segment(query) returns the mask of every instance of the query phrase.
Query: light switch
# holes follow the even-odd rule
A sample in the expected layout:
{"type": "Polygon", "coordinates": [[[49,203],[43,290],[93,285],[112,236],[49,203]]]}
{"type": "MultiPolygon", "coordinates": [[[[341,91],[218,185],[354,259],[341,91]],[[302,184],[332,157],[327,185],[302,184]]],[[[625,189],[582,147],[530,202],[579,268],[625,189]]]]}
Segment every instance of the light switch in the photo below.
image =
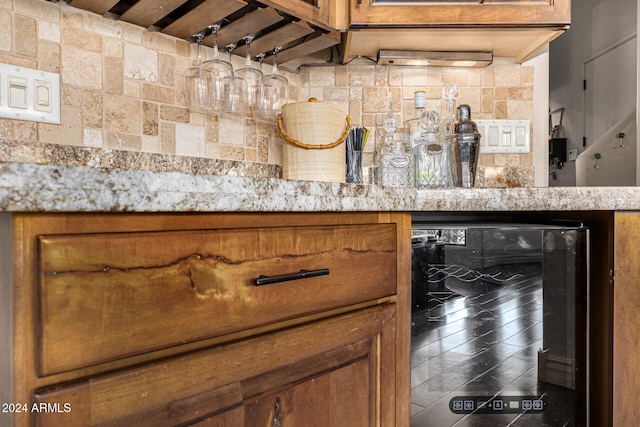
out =
{"type": "Polygon", "coordinates": [[[51,83],[47,81],[37,80],[37,79],[33,81],[35,86],[34,93],[34,110],[39,111],[50,112],[52,111],[51,98],[51,83]]]}
{"type": "Polygon", "coordinates": [[[60,74],[13,65],[0,63],[0,118],[56,124],[60,124],[61,101],[60,92],[60,74]]]}
{"type": "Polygon", "coordinates": [[[502,146],[505,147],[510,147],[512,144],[512,138],[511,129],[509,128],[503,128],[502,139],[502,146]]]}
{"type": "Polygon", "coordinates": [[[27,79],[14,76],[9,76],[9,107],[23,109],[27,109],[27,79]]]}
{"type": "Polygon", "coordinates": [[[499,139],[498,135],[499,130],[498,126],[489,126],[488,139],[488,144],[491,146],[498,146],[499,144],[499,139]]]}
{"type": "Polygon", "coordinates": [[[480,153],[528,153],[531,151],[530,144],[530,121],[526,120],[475,120],[476,124],[481,135],[481,140],[480,153]]]}
{"type": "Polygon", "coordinates": [[[528,128],[527,130],[524,126],[517,126],[516,129],[516,133],[515,140],[516,146],[522,146],[526,145],[526,132],[528,132],[528,128]]]}

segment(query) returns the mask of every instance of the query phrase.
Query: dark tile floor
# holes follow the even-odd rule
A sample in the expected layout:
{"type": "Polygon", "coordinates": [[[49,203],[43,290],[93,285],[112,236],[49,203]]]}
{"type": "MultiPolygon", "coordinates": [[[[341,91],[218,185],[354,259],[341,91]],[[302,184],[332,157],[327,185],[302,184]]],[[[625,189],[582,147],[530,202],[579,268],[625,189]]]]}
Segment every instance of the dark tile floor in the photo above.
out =
{"type": "Polygon", "coordinates": [[[412,427],[487,426],[576,426],[574,411],[574,392],[570,389],[538,382],[537,366],[538,349],[542,347],[542,289],[540,275],[533,271],[498,285],[490,281],[452,282],[449,278],[448,289],[455,288],[457,293],[441,292],[430,295],[428,308],[413,314],[412,343],[412,427]],[[457,414],[450,410],[450,400],[457,396],[472,396],[480,400],[512,396],[530,396],[543,397],[544,410],[536,413],[529,411],[522,413],[485,413],[457,414]]]}

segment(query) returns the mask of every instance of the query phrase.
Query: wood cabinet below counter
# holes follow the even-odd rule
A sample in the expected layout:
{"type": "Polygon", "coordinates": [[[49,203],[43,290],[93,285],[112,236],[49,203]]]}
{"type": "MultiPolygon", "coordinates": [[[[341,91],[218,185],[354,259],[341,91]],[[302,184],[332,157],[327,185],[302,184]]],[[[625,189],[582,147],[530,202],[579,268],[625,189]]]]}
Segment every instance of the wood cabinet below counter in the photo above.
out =
{"type": "Polygon", "coordinates": [[[14,313],[0,332],[13,345],[0,351],[0,376],[14,385],[1,396],[3,402],[18,402],[53,410],[3,414],[2,425],[84,426],[101,425],[197,425],[236,426],[269,425],[276,420],[285,425],[407,426],[410,414],[410,214],[359,213],[259,214],[5,214],[0,215],[5,247],[0,261],[11,266],[11,281],[3,280],[3,310],[14,313]],[[272,284],[257,285],[256,278],[272,284]]]}

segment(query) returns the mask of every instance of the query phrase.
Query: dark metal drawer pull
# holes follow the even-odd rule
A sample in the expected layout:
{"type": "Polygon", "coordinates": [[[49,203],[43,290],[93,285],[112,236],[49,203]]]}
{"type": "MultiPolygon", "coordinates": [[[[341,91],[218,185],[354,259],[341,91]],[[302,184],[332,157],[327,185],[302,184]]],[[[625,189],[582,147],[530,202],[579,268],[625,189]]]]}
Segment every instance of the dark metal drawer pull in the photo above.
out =
{"type": "Polygon", "coordinates": [[[299,272],[290,274],[275,276],[268,276],[260,275],[258,279],[255,280],[255,285],[258,286],[288,281],[318,276],[327,275],[330,273],[329,269],[320,269],[316,270],[300,270],[299,272]]]}

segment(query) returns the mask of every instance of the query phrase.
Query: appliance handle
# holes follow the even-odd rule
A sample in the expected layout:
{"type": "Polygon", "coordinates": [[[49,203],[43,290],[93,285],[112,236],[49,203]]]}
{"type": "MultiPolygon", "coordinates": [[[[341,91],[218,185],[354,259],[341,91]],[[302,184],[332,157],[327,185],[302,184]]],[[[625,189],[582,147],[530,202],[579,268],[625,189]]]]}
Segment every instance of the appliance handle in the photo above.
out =
{"type": "Polygon", "coordinates": [[[330,274],[330,270],[327,268],[323,269],[311,270],[300,270],[299,272],[295,273],[273,276],[260,275],[254,282],[255,286],[259,286],[278,283],[300,279],[325,275],[330,274]]]}

